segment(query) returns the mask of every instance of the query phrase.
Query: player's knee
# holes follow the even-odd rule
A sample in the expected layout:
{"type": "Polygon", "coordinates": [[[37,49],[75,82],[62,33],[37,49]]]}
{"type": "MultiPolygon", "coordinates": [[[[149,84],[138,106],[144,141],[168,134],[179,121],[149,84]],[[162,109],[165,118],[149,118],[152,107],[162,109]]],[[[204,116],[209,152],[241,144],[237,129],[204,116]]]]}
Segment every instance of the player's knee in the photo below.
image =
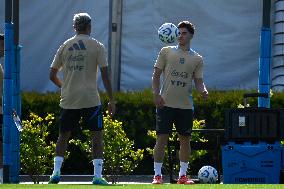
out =
{"type": "Polygon", "coordinates": [[[156,144],[156,146],[162,148],[166,146],[168,138],[158,138],[156,144]]]}

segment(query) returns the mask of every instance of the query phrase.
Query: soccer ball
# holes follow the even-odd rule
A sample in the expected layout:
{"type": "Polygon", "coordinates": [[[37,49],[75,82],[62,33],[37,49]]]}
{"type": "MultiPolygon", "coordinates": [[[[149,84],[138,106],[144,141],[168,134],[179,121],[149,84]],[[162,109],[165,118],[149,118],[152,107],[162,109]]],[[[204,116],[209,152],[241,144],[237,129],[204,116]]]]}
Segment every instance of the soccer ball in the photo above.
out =
{"type": "Polygon", "coordinates": [[[159,39],[164,43],[170,44],[168,43],[174,43],[176,40],[179,34],[179,29],[172,23],[165,23],[159,27],[158,32],[159,39]]]}
{"type": "Polygon", "coordinates": [[[204,166],[199,170],[198,174],[198,178],[200,183],[208,183],[213,184],[211,183],[216,183],[218,177],[218,173],[217,171],[214,167],[210,166],[204,166]]]}

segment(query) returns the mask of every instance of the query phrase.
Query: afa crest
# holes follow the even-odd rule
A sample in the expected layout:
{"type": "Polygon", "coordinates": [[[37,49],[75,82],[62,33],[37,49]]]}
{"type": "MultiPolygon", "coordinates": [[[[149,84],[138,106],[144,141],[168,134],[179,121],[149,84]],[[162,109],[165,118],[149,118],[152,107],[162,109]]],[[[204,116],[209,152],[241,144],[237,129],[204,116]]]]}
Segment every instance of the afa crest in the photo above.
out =
{"type": "Polygon", "coordinates": [[[180,64],[184,64],[185,60],[184,58],[180,58],[179,62],[180,64]]]}

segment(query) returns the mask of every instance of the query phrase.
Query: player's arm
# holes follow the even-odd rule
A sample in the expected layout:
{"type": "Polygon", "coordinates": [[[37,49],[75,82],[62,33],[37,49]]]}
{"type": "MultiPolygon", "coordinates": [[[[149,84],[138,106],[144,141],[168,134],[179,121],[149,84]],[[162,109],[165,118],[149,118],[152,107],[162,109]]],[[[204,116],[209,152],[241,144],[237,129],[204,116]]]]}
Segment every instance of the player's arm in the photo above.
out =
{"type": "Polygon", "coordinates": [[[50,70],[50,79],[54,84],[60,88],[62,87],[62,81],[58,78],[57,73],[58,73],[58,69],[54,68],[51,67],[50,70]]]}
{"type": "Polygon", "coordinates": [[[109,115],[112,116],[115,114],[115,99],[114,101],[112,90],[111,83],[108,76],[108,67],[106,66],[100,68],[101,72],[101,74],[102,80],[108,96],[109,97],[109,101],[108,106],[109,115]]]}
{"type": "Polygon", "coordinates": [[[203,78],[194,78],[195,86],[198,92],[201,94],[204,99],[207,99],[208,93],[208,92],[204,83],[203,78]]]}
{"type": "Polygon", "coordinates": [[[65,46],[64,45],[64,44],[60,46],[55,55],[51,65],[50,68],[50,72],[49,77],[52,82],[57,86],[60,88],[62,87],[62,82],[59,78],[57,74],[58,74],[59,71],[62,67],[62,52],[65,46]]]}
{"type": "Polygon", "coordinates": [[[162,73],[162,70],[160,68],[154,67],[154,70],[152,78],[152,90],[153,94],[154,102],[157,108],[159,107],[163,107],[164,105],[164,101],[160,94],[160,77],[162,73]]]}

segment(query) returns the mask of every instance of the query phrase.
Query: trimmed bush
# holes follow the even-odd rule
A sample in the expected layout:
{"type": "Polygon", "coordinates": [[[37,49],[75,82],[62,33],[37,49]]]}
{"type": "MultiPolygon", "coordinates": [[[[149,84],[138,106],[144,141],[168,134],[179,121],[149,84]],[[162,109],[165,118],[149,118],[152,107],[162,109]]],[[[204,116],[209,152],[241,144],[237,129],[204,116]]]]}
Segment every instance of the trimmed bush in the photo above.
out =
{"type": "Polygon", "coordinates": [[[49,114],[43,118],[33,113],[30,113],[29,119],[21,121],[24,129],[21,134],[20,154],[21,164],[21,171],[29,175],[34,183],[39,183],[39,175],[46,174],[52,170],[53,164],[53,159],[55,152],[55,143],[51,141],[46,141],[49,134],[48,130],[52,125],[54,118],[53,114],[49,114]]]}
{"type": "MultiPolygon", "coordinates": [[[[121,92],[114,94],[117,101],[117,110],[114,119],[124,123],[122,126],[127,138],[134,141],[134,149],[146,149],[147,147],[152,148],[154,147],[155,141],[152,136],[147,135],[148,130],[154,130],[155,126],[155,107],[153,103],[151,90],[147,89],[146,90],[137,92],[121,92]]],[[[225,91],[209,90],[209,96],[206,101],[202,100],[195,90],[193,94],[194,104],[194,118],[198,120],[205,120],[206,123],[204,128],[224,128],[224,111],[228,108],[236,108],[239,104],[243,104],[243,94],[248,93],[257,92],[252,90],[251,91],[239,90],[225,91]]],[[[60,109],[59,107],[60,93],[49,93],[41,94],[33,92],[27,92],[22,94],[22,119],[29,119],[30,112],[34,112],[38,115],[44,117],[47,112],[55,114],[55,118],[52,126],[48,128],[50,134],[47,138],[51,141],[56,141],[58,136],[58,121],[60,109]]],[[[81,153],[76,145],[70,145],[69,150],[73,155],[64,163],[63,174],[92,174],[92,165],[87,160],[87,156],[75,155],[81,153]]],[[[152,164],[147,163],[153,159],[149,154],[144,152],[144,159],[134,170],[133,174],[152,174],[153,172],[152,164]]],[[[284,107],[284,93],[274,93],[271,99],[271,108],[279,108],[284,107]]],[[[107,97],[105,93],[101,93],[101,98],[104,110],[106,110],[107,97]]],[[[73,137],[84,140],[84,134],[80,131],[75,131],[73,137]]],[[[252,106],[257,106],[257,98],[252,98],[247,102],[252,106]]]]}
{"type": "MultiPolygon", "coordinates": [[[[116,181],[116,175],[123,174],[127,174],[131,173],[134,169],[140,162],[143,158],[143,154],[144,150],[139,149],[135,150],[134,147],[134,141],[128,139],[122,127],[123,123],[113,119],[107,114],[103,117],[104,125],[104,164],[103,168],[104,170],[104,174],[108,175],[112,175],[112,182],[115,183],[116,181]]],[[[82,131],[88,140],[84,141],[79,139],[75,140],[73,139],[69,142],[78,146],[83,153],[91,159],[92,159],[91,154],[91,150],[92,144],[91,146],[90,132],[86,131],[82,131]]]]}

